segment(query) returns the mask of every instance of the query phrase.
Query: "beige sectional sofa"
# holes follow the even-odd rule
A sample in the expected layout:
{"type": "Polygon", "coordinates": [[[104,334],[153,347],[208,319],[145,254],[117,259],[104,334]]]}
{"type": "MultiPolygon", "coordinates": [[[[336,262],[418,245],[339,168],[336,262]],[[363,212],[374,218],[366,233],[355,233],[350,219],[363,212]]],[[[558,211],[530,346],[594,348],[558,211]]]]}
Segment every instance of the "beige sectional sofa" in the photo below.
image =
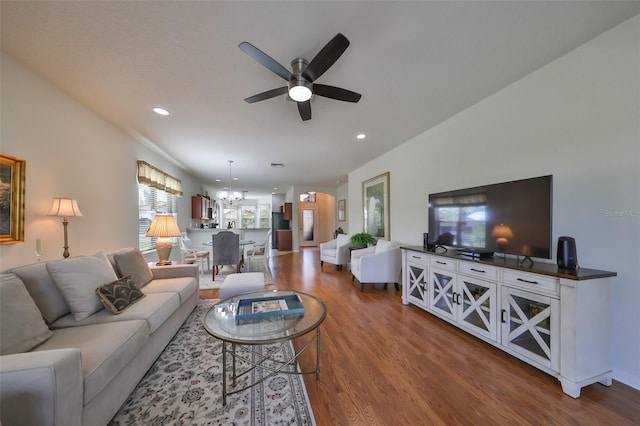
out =
{"type": "Polygon", "coordinates": [[[0,276],[0,421],[2,425],[106,425],[136,386],[195,307],[198,300],[199,277],[197,265],[175,265],[149,268],[138,249],[125,249],[111,253],[102,253],[57,261],[43,262],[14,268],[0,276]],[[95,291],[97,286],[127,275],[142,290],[143,296],[117,315],[105,310],[95,291]]]}

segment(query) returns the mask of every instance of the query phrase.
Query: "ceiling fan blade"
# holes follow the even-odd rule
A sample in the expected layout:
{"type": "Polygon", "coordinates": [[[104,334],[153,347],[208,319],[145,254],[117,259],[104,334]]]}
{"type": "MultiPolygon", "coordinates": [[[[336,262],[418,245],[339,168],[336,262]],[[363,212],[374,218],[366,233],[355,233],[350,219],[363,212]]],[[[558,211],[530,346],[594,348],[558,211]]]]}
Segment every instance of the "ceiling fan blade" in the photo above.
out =
{"type": "Polygon", "coordinates": [[[304,102],[298,102],[298,109],[301,117],[303,121],[306,121],[311,119],[311,110],[310,101],[306,101],[304,102]]]}
{"type": "Polygon", "coordinates": [[[284,79],[288,81],[294,78],[291,72],[272,58],[262,51],[251,44],[247,42],[243,42],[238,45],[240,49],[259,63],[284,79]]]}
{"type": "Polygon", "coordinates": [[[313,59],[302,74],[305,79],[311,82],[315,81],[318,78],[333,65],[346,49],[349,45],[348,39],[339,32],[333,39],[329,41],[313,59]]]}
{"type": "Polygon", "coordinates": [[[361,98],[361,94],[345,89],[337,87],[327,85],[319,84],[313,84],[313,94],[325,97],[342,101],[357,103],[361,98]]]}
{"type": "Polygon", "coordinates": [[[260,93],[244,99],[248,103],[253,103],[265,100],[281,95],[288,93],[288,87],[284,86],[279,88],[260,93]]]}

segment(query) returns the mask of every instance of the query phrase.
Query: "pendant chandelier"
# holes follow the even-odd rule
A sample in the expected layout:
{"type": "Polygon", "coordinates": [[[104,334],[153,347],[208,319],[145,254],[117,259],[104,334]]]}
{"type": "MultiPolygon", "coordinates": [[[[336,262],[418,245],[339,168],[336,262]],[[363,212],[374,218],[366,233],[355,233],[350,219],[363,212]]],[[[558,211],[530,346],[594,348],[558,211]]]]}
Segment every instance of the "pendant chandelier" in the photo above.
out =
{"type": "Polygon", "coordinates": [[[234,160],[229,160],[229,177],[228,186],[222,191],[218,191],[216,195],[218,199],[229,204],[233,204],[234,202],[238,202],[244,199],[244,192],[232,191],[231,186],[232,177],[231,172],[231,167],[234,160]]]}

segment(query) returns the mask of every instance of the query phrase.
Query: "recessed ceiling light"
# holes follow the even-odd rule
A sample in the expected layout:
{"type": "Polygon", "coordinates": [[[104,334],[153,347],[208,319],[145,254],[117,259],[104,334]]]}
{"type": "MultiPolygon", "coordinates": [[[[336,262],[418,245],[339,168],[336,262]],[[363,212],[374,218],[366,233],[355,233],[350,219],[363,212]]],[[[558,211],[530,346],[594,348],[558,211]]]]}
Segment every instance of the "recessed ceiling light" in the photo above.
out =
{"type": "Polygon", "coordinates": [[[166,116],[170,115],[170,113],[167,109],[160,107],[154,107],[153,106],[152,111],[159,115],[166,116]]]}
{"type": "Polygon", "coordinates": [[[363,133],[360,133],[356,135],[356,139],[361,140],[362,140],[366,139],[367,135],[363,133]]]}

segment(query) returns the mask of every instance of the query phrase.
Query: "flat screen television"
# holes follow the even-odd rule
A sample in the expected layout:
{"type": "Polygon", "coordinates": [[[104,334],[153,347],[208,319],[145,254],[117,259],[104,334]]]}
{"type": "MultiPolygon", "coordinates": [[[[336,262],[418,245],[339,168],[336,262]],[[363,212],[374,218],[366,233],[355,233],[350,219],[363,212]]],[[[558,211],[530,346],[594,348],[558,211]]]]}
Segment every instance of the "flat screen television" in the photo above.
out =
{"type": "Polygon", "coordinates": [[[428,216],[429,241],[433,244],[458,248],[472,255],[476,254],[490,256],[495,252],[547,259],[551,259],[552,219],[552,175],[430,194],[428,216]]]}

